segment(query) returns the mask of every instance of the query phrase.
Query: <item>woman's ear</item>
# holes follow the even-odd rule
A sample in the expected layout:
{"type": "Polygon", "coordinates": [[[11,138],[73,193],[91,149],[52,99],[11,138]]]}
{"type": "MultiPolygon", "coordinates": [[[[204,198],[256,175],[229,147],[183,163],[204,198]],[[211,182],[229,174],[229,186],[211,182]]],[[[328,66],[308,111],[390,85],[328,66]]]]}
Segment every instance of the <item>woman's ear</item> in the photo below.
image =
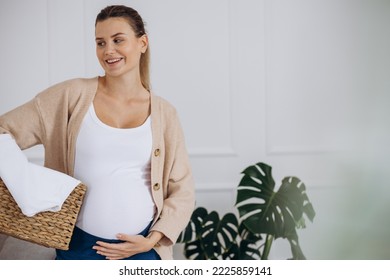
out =
{"type": "Polygon", "coordinates": [[[140,45],[141,53],[145,53],[148,47],[148,39],[147,35],[144,35],[140,37],[139,40],[140,45]]]}

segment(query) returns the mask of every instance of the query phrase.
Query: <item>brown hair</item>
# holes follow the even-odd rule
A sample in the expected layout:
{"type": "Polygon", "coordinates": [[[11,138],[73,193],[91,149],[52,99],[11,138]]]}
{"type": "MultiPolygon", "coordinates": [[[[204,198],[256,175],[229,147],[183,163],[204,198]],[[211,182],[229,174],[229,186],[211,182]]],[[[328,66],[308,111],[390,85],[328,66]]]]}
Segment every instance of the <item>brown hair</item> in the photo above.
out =
{"type": "MultiPolygon", "coordinates": [[[[100,11],[96,18],[95,25],[99,22],[103,21],[109,18],[118,17],[126,19],[132,28],[135,33],[136,37],[139,38],[146,34],[145,27],[143,20],[137,11],[132,8],[122,5],[111,5],[113,6],[108,6],[100,11]]],[[[150,92],[150,75],[149,70],[150,54],[149,45],[146,52],[141,54],[140,63],[140,74],[142,85],[150,92]]]]}

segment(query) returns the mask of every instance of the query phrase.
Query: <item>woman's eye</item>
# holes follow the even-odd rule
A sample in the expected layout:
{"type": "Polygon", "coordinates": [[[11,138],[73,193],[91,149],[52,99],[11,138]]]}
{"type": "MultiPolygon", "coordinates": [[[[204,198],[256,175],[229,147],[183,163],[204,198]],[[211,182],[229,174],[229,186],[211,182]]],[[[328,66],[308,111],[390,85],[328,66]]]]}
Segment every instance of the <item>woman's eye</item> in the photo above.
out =
{"type": "Polygon", "coordinates": [[[100,41],[96,42],[96,43],[98,47],[102,47],[106,44],[103,42],[98,42],[100,41]]]}
{"type": "Polygon", "coordinates": [[[114,39],[114,43],[117,44],[121,43],[123,40],[118,38],[116,39],[114,39]]]}

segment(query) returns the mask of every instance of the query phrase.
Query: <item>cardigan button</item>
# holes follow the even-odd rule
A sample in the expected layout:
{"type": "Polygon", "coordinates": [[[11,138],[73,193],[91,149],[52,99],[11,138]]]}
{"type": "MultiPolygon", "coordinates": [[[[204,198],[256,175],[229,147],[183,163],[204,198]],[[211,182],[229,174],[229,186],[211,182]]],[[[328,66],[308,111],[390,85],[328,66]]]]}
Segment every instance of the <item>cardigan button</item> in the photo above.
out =
{"type": "Polygon", "coordinates": [[[153,189],[154,191],[158,191],[160,189],[160,185],[161,184],[158,183],[154,184],[153,189]]]}
{"type": "Polygon", "coordinates": [[[158,149],[155,149],[154,153],[155,157],[161,156],[160,155],[160,149],[156,148],[158,149]]]}

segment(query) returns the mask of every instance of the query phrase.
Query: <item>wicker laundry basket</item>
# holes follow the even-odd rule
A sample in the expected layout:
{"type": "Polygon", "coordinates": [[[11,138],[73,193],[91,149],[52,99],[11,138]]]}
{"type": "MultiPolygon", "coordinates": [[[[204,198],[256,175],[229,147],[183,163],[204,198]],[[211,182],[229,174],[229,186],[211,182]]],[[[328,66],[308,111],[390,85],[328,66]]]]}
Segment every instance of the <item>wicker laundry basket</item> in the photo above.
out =
{"type": "Polygon", "coordinates": [[[86,190],[86,186],[80,183],[71,193],[62,206],[61,210],[57,212],[52,212],[48,211],[39,213],[32,217],[28,217],[23,214],[8,190],[4,183],[0,177],[0,232],[13,237],[48,247],[57,249],[68,250],[71,237],[82,203],[86,190]]]}

